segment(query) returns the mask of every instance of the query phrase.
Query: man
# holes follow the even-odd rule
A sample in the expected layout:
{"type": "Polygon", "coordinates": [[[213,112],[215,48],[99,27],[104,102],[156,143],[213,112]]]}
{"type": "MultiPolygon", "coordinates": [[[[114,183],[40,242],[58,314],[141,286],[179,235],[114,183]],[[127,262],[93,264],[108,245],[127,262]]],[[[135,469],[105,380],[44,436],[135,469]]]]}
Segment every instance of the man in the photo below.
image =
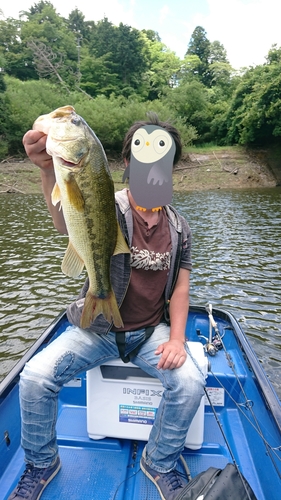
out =
{"type": "MultiPolygon", "coordinates": [[[[156,486],[163,500],[175,500],[188,481],[175,469],[183,449],[188,429],[203,396],[205,383],[204,376],[192,358],[186,345],[185,330],[189,304],[189,278],[191,267],[191,231],[186,221],[169,204],[157,210],[139,208],[128,188],[116,193],[116,213],[121,228],[132,253],[112,256],[111,279],[124,324],[122,329],[109,325],[101,314],[86,331],[78,326],[88,285],[87,280],[77,300],[70,305],[67,311],[71,326],[61,335],[27,363],[21,375],[20,390],[22,426],[22,445],[25,451],[26,469],[9,500],[24,498],[34,500],[39,498],[43,490],[58,472],[61,467],[55,433],[56,420],[57,396],[61,386],[81,372],[120,356],[125,361],[129,360],[151,375],[160,379],[165,389],[140,465],[142,470],[156,486]]],[[[52,159],[46,152],[46,135],[34,130],[27,132],[22,140],[29,158],[41,168],[42,189],[55,226],[60,233],[68,234],[62,211],[51,203],[51,193],[56,180],[52,159]]],[[[138,122],[131,127],[124,140],[123,156],[126,166],[130,162],[132,137],[140,127],[148,125],[160,126],[170,134],[175,144],[174,165],[179,160],[181,153],[181,144],[178,132],[173,126],[154,117],[150,122],[138,122]]]]}

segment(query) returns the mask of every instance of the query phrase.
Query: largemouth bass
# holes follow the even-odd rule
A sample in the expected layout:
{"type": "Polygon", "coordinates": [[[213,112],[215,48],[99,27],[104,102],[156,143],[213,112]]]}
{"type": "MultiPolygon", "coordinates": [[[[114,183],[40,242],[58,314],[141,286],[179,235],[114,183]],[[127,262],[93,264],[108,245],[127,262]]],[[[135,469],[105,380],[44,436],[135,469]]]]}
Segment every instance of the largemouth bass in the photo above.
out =
{"type": "Polygon", "coordinates": [[[116,217],[114,193],[114,187],[104,150],[99,140],[83,118],[76,114],[73,106],[64,106],[48,114],[39,116],[32,127],[47,134],[46,149],[53,159],[56,181],[52,194],[53,206],[60,202],[69,236],[69,243],[61,265],[62,270],[66,275],[74,278],[80,275],[85,265],[89,280],[89,288],[85,298],[80,324],[81,328],[87,328],[99,314],[103,314],[108,322],[113,322],[116,327],[122,327],[123,323],[112,286],[110,280],[110,263],[112,255],[130,252],[122,234],[116,217]]]}

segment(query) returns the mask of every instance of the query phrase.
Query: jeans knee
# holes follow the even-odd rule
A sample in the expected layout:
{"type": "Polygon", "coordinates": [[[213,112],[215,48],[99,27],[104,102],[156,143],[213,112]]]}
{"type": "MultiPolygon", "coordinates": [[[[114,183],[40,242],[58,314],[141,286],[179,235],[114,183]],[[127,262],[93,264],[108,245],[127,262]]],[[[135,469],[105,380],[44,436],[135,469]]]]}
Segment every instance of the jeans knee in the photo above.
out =
{"type": "Polygon", "coordinates": [[[195,399],[200,398],[204,395],[204,388],[206,383],[204,375],[195,366],[193,372],[187,372],[183,370],[170,380],[168,386],[172,392],[175,398],[179,401],[185,401],[186,399],[195,398],[195,399]]]}

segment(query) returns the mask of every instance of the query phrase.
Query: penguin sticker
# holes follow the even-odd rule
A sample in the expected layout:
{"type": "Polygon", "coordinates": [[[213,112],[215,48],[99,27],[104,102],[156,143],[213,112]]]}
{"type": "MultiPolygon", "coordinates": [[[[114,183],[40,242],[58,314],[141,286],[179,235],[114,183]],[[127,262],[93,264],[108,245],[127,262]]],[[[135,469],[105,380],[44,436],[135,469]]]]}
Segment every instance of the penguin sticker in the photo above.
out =
{"type": "Polygon", "coordinates": [[[173,164],[176,148],[174,140],[170,134],[162,127],[155,125],[146,125],[141,127],[134,133],[131,144],[131,157],[130,162],[125,171],[123,177],[123,183],[128,177],[130,190],[133,197],[137,204],[137,209],[145,211],[146,209],[159,210],[165,205],[172,202],[173,187],[172,178],[173,164]]]}

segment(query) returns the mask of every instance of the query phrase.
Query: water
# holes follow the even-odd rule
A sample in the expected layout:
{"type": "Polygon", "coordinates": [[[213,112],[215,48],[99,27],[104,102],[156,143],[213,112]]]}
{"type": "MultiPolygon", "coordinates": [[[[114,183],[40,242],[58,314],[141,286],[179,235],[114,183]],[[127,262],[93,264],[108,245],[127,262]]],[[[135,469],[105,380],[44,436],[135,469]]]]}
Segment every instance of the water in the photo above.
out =
{"type": "MultiPolygon", "coordinates": [[[[175,194],[173,203],[188,220],[193,232],[193,269],[191,281],[191,303],[204,305],[209,301],[215,306],[228,310],[234,314],[241,325],[278,394],[281,399],[281,189],[275,189],[196,192],[175,194]]],[[[67,243],[67,237],[59,235],[53,226],[42,195],[1,195],[0,200],[1,219],[0,224],[1,253],[0,258],[1,288],[0,303],[0,379],[9,371],[55,317],[77,295],[86,275],[76,280],[65,277],[59,268],[67,243]]]]}

